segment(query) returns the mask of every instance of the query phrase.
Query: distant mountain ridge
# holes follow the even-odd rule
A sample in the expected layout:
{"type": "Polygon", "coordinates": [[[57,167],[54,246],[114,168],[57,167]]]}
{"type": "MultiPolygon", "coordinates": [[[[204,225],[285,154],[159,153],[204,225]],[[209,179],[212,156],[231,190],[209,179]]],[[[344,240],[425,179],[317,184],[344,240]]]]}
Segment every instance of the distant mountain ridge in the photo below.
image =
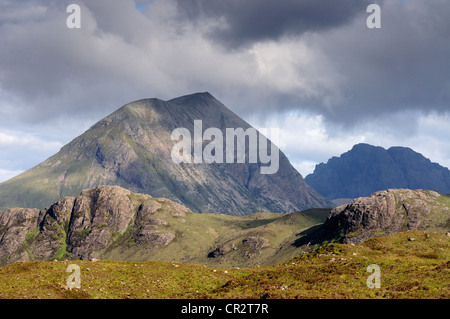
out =
{"type": "Polygon", "coordinates": [[[241,128],[245,130],[251,126],[227,108],[210,94],[206,92],[193,94],[165,101],[156,98],[139,100],[125,105],[110,115],[99,121],[84,133],[66,145],[56,154],[35,167],[12,179],[0,184],[0,210],[13,207],[36,208],[43,208],[66,196],[76,196],[84,189],[94,188],[101,185],[117,185],[138,193],[144,193],[156,197],[164,197],[185,205],[194,212],[205,213],[218,213],[234,215],[246,215],[258,212],[266,212],[287,213],[311,208],[330,207],[334,206],[304,182],[303,178],[293,167],[284,154],[280,151],[278,172],[271,175],[260,174],[261,163],[217,163],[175,164],[171,157],[171,150],[177,142],[171,139],[171,132],[177,128],[187,128],[190,132],[194,132],[194,120],[202,120],[204,130],[211,127],[218,128],[224,132],[226,128],[241,128]]]}
{"type": "Polygon", "coordinates": [[[333,157],[326,163],[317,164],[313,173],[305,177],[305,181],[317,191],[329,200],[341,198],[354,198],[367,196],[378,191],[397,188],[412,189],[421,189],[436,190],[443,194],[450,194],[450,170],[436,163],[432,163],[429,159],[409,148],[403,147],[392,147],[388,149],[367,144],[357,144],[349,151],[338,157],[333,157]]]}

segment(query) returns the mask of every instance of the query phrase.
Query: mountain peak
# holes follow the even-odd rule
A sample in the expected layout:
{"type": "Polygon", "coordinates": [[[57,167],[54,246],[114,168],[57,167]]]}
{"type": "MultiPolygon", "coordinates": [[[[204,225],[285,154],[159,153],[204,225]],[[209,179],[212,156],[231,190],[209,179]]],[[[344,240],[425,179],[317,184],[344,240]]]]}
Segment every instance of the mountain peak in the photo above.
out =
{"type": "Polygon", "coordinates": [[[387,149],[390,150],[395,150],[415,152],[414,150],[408,147],[400,146],[393,146],[387,149]]]}
{"type": "MultiPolygon", "coordinates": [[[[117,185],[138,193],[148,194],[155,197],[164,197],[186,205],[193,211],[203,213],[218,213],[234,215],[246,215],[257,212],[271,212],[284,213],[304,210],[310,208],[333,207],[334,205],[310,188],[280,150],[278,160],[278,171],[273,174],[261,174],[262,162],[250,163],[248,159],[243,163],[230,162],[196,163],[175,163],[172,159],[173,147],[180,141],[172,140],[171,133],[178,128],[188,129],[189,133],[194,134],[194,121],[201,120],[203,131],[209,128],[216,128],[223,133],[228,128],[251,128],[249,124],[228,109],[208,92],[182,96],[168,101],[155,98],[138,100],[125,105],[115,112],[98,122],[84,133],[62,148],[60,152],[28,171],[0,185],[0,209],[14,207],[44,207],[64,196],[76,196],[83,189],[91,189],[101,185],[117,185]]],[[[204,141],[202,148],[208,146],[208,142],[204,141]]],[[[237,151],[237,143],[233,146],[237,151]]]]}
{"type": "Polygon", "coordinates": [[[366,143],[357,143],[359,144],[355,144],[352,148],[352,149],[367,148],[373,148],[377,147],[366,143]]]}
{"type": "Polygon", "coordinates": [[[215,97],[208,92],[198,92],[196,93],[190,94],[182,96],[169,100],[169,102],[178,103],[182,101],[191,100],[217,100],[215,97]]]}
{"type": "Polygon", "coordinates": [[[379,146],[375,146],[370,144],[364,143],[357,143],[359,144],[355,144],[349,152],[360,151],[372,151],[376,150],[380,151],[381,150],[385,150],[383,147],[379,146]]]}
{"type": "Polygon", "coordinates": [[[134,101],[126,104],[113,113],[114,114],[118,112],[125,111],[137,111],[142,110],[148,108],[155,108],[170,107],[171,104],[183,104],[192,105],[195,103],[208,103],[215,102],[220,103],[217,99],[208,92],[200,92],[182,96],[168,100],[167,101],[159,98],[147,98],[134,101]]]}
{"type": "Polygon", "coordinates": [[[317,165],[314,173],[307,176],[305,180],[310,186],[330,200],[341,198],[353,198],[367,196],[375,192],[391,188],[401,188],[438,190],[442,193],[450,193],[450,171],[446,168],[434,163],[410,148],[397,146],[392,147],[387,150],[382,147],[362,143],[356,145],[349,151],[338,157],[334,157],[325,164],[317,165]]]}
{"type": "Polygon", "coordinates": [[[169,103],[177,105],[181,105],[185,107],[199,109],[207,107],[210,113],[214,109],[227,112],[232,112],[227,108],[219,101],[212,95],[208,92],[200,92],[197,93],[186,95],[175,98],[168,101],[169,103]]]}

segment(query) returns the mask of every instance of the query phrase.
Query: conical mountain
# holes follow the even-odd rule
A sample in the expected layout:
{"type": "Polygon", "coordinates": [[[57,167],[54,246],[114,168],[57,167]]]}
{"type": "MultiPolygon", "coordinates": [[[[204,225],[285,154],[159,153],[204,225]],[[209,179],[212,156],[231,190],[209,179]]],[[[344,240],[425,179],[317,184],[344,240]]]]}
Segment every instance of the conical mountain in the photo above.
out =
{"type": "Polygon", "coordinates": [[[217,128],[224,132],[229,128],[239,128],[246,129],[252,127],[228,109],[221,103],[208,93],[197,93],[166,101],[155,99],[145,99],[130,103],[98,122],[84,133],[66,145],[56,154],[35,167],[12,179],[0,184],[0,209],[15,207],[25,207],[42,208],[66,196],[75,196],[83,190],[103,185],[117,185],[139,193],[144,193],[157,197],[165,197],[184,204],[194,211],[201,213],[219,213],[235,215],[244,215],[265,211],[284,213],[319,207],[329,207],[333,205],[307,185],[300,174],[295,170],[280,150],[279,157],[279,170],[274,174],[261,174],[261,167],[266,165],[259,162],[250,164],[248,160],[243,163],[176,163],[172,160],[171,153],[174,145],[180,141],[171,139],[172,131],[177,128],[184,128],[194,133],[194,120],[202,120],[203,131],[209,128],[217,128]]]}

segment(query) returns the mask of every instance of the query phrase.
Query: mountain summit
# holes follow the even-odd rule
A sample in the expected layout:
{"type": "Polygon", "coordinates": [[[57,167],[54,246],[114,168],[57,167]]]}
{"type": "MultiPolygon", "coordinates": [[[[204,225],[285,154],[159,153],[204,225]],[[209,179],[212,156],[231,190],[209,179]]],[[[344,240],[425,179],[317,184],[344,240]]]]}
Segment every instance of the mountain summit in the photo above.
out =
{"type": "Polygon", "coordinates": [[[245,215],[257,212],[276,212],[283,213],[303,210],[308,208],[329,207],[334,206],[307,185],[300,174],[295,170],[281,151],[279,153],[279,170],[273,174],[261,174],[260,170],[263,164],[246,162],[242,163],[175,163],[171,155],[173,147],[178,141],[172,140],[171,135],[174,129],[183,128],[194,133],[194,121],[202,120],[202,129],[217,128],[224,133],[227,128],[241,128],[245,130],[252,127],[208,93],[197,93],[165,101],[155,98],[136,101],[125,105],[115,112],[98,122],[84,133],[66,145],[56,154],[35,167],[12,179],[0,184],[0,209],[15,207],[25,207],[42,208],[65,196],[75,196],[83,190],[101,185],[117,185],[135,192],[148,194],[155,197],[165,197],[183,204],[192,210],[201,213],[220,213],[234,215],[245,215]]]}
{"type": "Polygon", "coordinates": [[[338,157],[333,157],[326,163],[317,164],[313,174],[306,176],[305,181],[329,200],[340,198],[352,198],[368,196],[377,191],[398,188],[438,190],[442,194],[450,194],[450,173],[449,169],[432,162],[419,153],[409,148],[403,147],[392,147],[388,149],[367,144],[357,144],[349,151],[338,157]]]}

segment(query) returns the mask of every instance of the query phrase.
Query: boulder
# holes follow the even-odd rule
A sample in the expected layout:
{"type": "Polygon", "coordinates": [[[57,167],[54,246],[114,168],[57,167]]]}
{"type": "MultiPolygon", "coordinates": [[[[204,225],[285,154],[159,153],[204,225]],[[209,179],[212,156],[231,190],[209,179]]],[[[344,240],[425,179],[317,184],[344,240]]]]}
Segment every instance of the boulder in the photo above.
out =
{"type": "Polygon", "coordinates": [[[368,197],[363,197],[355,199],[348,204],[340,206],[332,210],[320,233],[322,237],[339,241],[343,243],[354,244],[364,241],[370,238],[410,230],[426,230],[430,228],[441,229],[445,234],[445,223],[439,223],[440,220],[448,220],[443,209],[441,204],[437,201],[441,195],[434,191],[424,190],[393,189],[389,190],[377,192],[368,197]]]}
{"type": "Polygon", "coordinates": [[[223,256],[236,249],[235,245],[232,243],[226,243],[222,245],[221,245],[209,253],[208,256],[210,258],[216,258],[220,256],[223,256]]]}
{"type": "Polygon", "coordinates": [[[243,246],[250,249],[258,250],[270,247],[270,243],[269,242],[266,238],[257,236],[246,237],[242,242],[243,246]]]}

